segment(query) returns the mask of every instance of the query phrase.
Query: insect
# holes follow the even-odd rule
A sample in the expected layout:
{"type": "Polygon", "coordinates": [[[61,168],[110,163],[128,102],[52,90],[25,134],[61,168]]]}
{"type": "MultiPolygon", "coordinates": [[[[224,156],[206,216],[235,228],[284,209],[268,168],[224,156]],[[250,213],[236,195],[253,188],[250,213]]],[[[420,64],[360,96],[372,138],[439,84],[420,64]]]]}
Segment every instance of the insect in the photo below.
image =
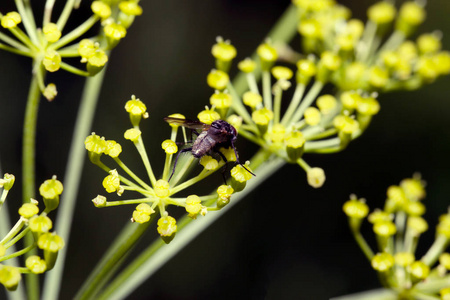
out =
{"type": "MultiPolygon", "coordinates": [[[[236,157],[236,162],[244,168],[248,172],[254,176],[257,176],[246,168],[240,161],[234,144],[237,139],[237,130],[230,124],[223,120],[218,120],[214,121],[209,125],[202,122],[193,120],[169,117],[165,117],[164,120],[169,123],[185,127],[191,129],[192,131],[197,137],[193,143],[192,147],[182,149],[178,154],[174,164],[173,170],[169,180],[173,176],[178,159],[181,153],[187,152],[191,152],[195,158],[199,158],[211,152],[219,154],[226,164],[227,160],[225,156],[218,150],[223,147],[226,148],[232,147],[236,157]],[[201,130],[201,133],[200,133],[196,130],[201,130]]],[[[227,167],[222,171],[224,172],[227,167]]]]}

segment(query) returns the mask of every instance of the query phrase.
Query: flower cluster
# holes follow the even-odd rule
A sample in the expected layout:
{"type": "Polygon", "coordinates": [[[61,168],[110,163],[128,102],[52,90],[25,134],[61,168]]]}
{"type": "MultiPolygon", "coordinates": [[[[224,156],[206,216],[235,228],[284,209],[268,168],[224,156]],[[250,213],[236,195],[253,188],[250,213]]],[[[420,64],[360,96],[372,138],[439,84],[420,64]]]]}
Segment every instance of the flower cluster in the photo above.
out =
{"type": "MultiPolygon", "coordinates": [[[[108,193],[116,193],[120,196],[126,191],[133,191],[138,193],[143,197],[135,199],[112,201],[107,201],[106,197],[99,195],[92,201],[96,207],[107,207],[128,204],[138,204],[132,215],[132,222],[146,223],[156,216],[159,210],[160,217],[157,223],[157,229],[163,240],[168,243],[173,239],[177,230],[176,220],[168,214],[167,206],[172,205],[183,207],[191,218],[195,218],[199,215],[205,215],[208,211],[220,209],[229,203],[231,195],[244,189],[247,181],[252,177],[248,163],[244,165],[236,165],[231,171],[230,183],[219,186],[214,194],[210,195],[199,196],[194,194],[183,197],[174,197],[175,195],[224,167],[226,162],[215,158],[207,153],[200,158],[199,162],[203,169],[198,175],[186,180],[184,179],[193,165],[195,159],[193,155],[176,156],[176,167],[174,163],[174,156],[178,151],[176,140],[180,125],[175,123],[169,123],[171,130],[170,138],[163,141],[161,146],[166,155],[164,169],[160,178],[156,178],[143,142],[142,135],[139,125],[141,120],[148,117],[146,105],[141,101],[134,96],[125,104],[125,109],[129,114],[133,127],[125,131],[124,137],[133,143],[141,157],[149,178],[149,184],[140,178],[125,165],[119,156],[122,151],[121,145],[115,141],[103,138],[94,133],[86,138],[85,146],[89,153],[90,161],[109,173],[103,180],[103,186],[108,193]],[[101,160],[103,155],[110,156],[130,179],[121,174],[115,169],[109,167],[101,160]]],[[[234,149],[220,149],[221,153],[217,156],[225,157],[227,161],[236,161],[234,149]]],[[[178,120],[185,119],[183,115],[176,114],[169,116],[178,120]]],[[[184,143],[188,142],[184,126],[183,131],[184,143]]]]}
{"type": "Polygon", "coordinates": [[[126,35],[127,29],[133,23],[135,16],[142,15],[142,8],[138,5],[139,0],[105,1],[93,1],[91,5],[93,15],[76,28],[63,35],[66,24],[74,5],[74,1],[67,1],[66,6],[56,22],[51,21],[54,1],[48,1],[44,11],[42,28],[37,28],[29,1],[20,2],[17,6],[18,12],[14,11],[4,14],[0,13],[1,26],[13,35],[0,34],[0,49],[33,58],[35,71],[37,76],[41,93],[50,101],[54,99],[57,94],[56,86],[52,83],[45,85],[44,80],[44,71],[55,72],[61,69],[83,76],[93,76],[103,69],[108,60],[108,51],[115,47],[126,35]],[[98,22],[101,23],[102,30],[96,38],[84,39],[72,44],[98,22]],[[85,71],[69,64],[62,58],[80,57],[82,63],[86,63],[85,71]],[[25,31],[19,27],[22,22],[25,31]]]}
{"type": "Polygon", "coordinates": [[[435,32],[420,35],[415,42],[407,39],[414,33],[419,25],[425,20],[426,14],[424,7],[425,1],[405,1],[398,11],[391,1],[381,1],[368,8],[367,15],[368,19],[365,25],[362,21],[350,18],[351,14],[350,10],[329,0],[310,1],[296,0],[294,2],[298,8],[300,20],[298,30],[302,37],[303,49],[306,53],[312,53],[320,55],[328,51],[338,56],[342,65],[330,76],[330,81],[342,90],[351,90],[362,89],[366,91],[378,91],[383,92],[402,89],[410,90],[418,88],[433,81],[440,76],[450,73],[450,52],[441,50],[441,32],[435,32]]]}
{"type": "Polygon", "coordinates": [[[421,201],[425,196],[424,184],[418,175],[412,178],[403,180],[399,186],[390,186],[387,191],[387,199],[383,210],[376,210],[369,214],[369,209],[364,199],[358,199],[353,194],[344,205],[343,209],[348,218],[351,230],[356,240],[373,267],[379,274],[380,280],[384,287],[392,289],[402,299],[408,295],[407,299],[422,299],[436,297],[440,294],[444,300],[450,295],[449,283],[450,279],[450,253],[444,253],[450,241],[450,212],[441,216],[436,229],[436,239],[425,255],[418,260],[414,254],[421,234],[428,230],[428,223],[423,217],[425,206],[421,201]],[[360,229],[365,216],[373,226],[378,246],[378,252],[374,253],[361,234],[360,229]]]}
{"type": "MultiPolygon", "coordinates": [[[[50,232],[53,225],[52,220],[46,215],[58,207],[59,203],[59,197],[63,190],[63,186],[55,177],[45,181],[39,188],[40,195],[42,196],[45,207],[44,211],[39,213],[38,201],[33,199],[28,203],[23,204],[18,211],[20,218],[7,234],[0,240],[0,283],[4,285],[7,290],[14,291],[17,287],[21,279],[21,274],[26,273],[40,274],[50,270],[54,267],[58,255],[58,251],[63,248],[64,242],[62,238],[53,232],[50,232]],[[3,264],[8,260],[21,256],[35,249],[36,247],[42,250],[44,256],[32,255],[27,257],[25,261],[25,267],[20,267],[3,264]],[[28,246],[21,250],[13,252],[16,244],[27,234],[31,234],[33,238],[33,242],[28,246]]],[[[0,180],[0,186],[3,190],[0,202],[0,208],[4,202],[9,191],[13,186],[15,177],[10,174],[5,174],[3,179],[0,180]]]]}
{"type": "Polygon", "coordinates": [[[210,99],[211,108],[204,112],[209,119],[225,119],[237,129],[241,135],[275,155],[290,163],[298,164],[306,171],[309,184],[314,187],[321,187],[325,180],[325,172],[320,168],[312,168],[303,159],[303,153],[330,153],[343,150],[354,139],[360,136],[381,108],[377,98],[379,93],[393,90],[418,88],[442,75],[450,73],[450,52],[441,51],[440,34],[434,33],[420,36],[416,43],[405,40],[423,20],[425,12],[417,2],[406,2],[400,9],[392,36],[381,46],[383,39],[395,17],[395,9],[390,2],[381,2],[368,9],[369,19],[365,27],[362,21],[350,18],[350,11],[332,0],[296,0],[299,21],[298,30],[302,38],[304,55],[295,52],[286,45],[278,45],[268,40],[258,47],[256,60],[248,58],[238,63],[238,67],[246,76],[248,89],[241,96],[236,90],[228,75],[231,63],[237,52],[233,45],[219,37],[211,50],[216,62],[216,68],[207,75],[207,84],[215,90],[210,99]],[[293,85],[294,89],[286,110],[282,111],[282,102],[293,85]],[[324,87],[331,83],[338,88],[336,94],[324,94],[324,87]],[[276,65],[282,61],[295,64],[296,70],[284,65],[276,65]],[[262,76],[262,86],[258,87],[257,80],[260,71],[262,76]]]}

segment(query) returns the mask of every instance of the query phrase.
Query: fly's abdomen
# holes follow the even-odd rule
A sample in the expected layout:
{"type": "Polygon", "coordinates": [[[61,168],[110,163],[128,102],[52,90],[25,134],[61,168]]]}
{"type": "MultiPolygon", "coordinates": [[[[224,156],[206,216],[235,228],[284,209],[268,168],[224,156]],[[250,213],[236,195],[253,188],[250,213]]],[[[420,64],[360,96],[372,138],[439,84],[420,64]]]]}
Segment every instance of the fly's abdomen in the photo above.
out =
{"type": "Polygon", "coordinates": [[[192,147],[192,154],[195,158],[199,158],[203,156],[207,153],[215,146],[216,142],[209,136],[208,136],[206,131],[200,134],[195,141],[192,147]]]}

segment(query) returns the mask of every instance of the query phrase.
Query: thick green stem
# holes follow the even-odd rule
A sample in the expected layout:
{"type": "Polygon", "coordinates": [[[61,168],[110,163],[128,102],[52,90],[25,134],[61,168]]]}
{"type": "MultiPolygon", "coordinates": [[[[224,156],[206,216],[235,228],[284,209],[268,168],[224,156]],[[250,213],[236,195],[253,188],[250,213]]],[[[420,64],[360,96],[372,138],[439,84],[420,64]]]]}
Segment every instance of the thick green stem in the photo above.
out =
{"type": "Polygon", "coordinates": [[[70,232],[79,184],[81,177],[82,169],[86,154],[84,147],[84,141],[90,132],[95,111],[105,72],[105,69],[95,76],[86,80],[86,84],[83,92],[69,154],[69,158],[66,170],[64,185],[64,190],[58,210],[58,216],[55,227],[55,231],[65,240],[66,246],[58,252],[58,262],[55,266],[52,271],[47,274],[44,284],[43,299],[57,299],[60,288],[69,241],[70,232]]]}
{"type": "MultiPolygon", "coordinates": [[[[27,102],[25,113],[23,133],[22,156],[22,176],[23,180],[22,184],[23,194],[23,203],[29,203],[31,198],[35,198],[35,146],[37,118],[39,105],[40,95],[41,97],[38,81],[37,74],[34,72],[31,82],[27,102]]],[[[29,300],[38,299],[39,295],[39,282],[36,274],[27,274],[27,280],[26,280],[28,296],[29,300]]],[[[35,241],[30,234],[25,239],[25,247],[30,245],[35,241]]],[[[35,251],[30,251],[28,254],[33,255],[35,251]]],[[[34,71],[39,72],[39,69],[34,71]]]]}
{"type": "Polygon", "coordinates": [[[142,224],[128,224],[122,232],[117,238],[91,274],[87,279],[75,297],[75,299],[98,299],[94,296],[105,284],[104,278],[112,275],[118,266],[130,252],[133,247],[152,222],[157,214],[155,213],[149,222],[142,224]]]}

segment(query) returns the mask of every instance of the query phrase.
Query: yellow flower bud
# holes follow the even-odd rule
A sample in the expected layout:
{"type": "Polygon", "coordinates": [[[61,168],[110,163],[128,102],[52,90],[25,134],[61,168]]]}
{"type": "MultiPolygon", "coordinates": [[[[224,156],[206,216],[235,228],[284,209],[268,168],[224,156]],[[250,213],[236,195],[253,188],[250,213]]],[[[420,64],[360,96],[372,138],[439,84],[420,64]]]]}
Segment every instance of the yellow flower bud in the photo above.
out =
{"type": "Polygon", "coordinates": [[[319,110],[317,108],[313,107],[309,107],[305,110],[304,115],[305,123],[311,126],[314,126],[319,124],[321,120],[321,114],[319,110]]]}
{"type": "Polygon", "coordinates": [[[23,203],[19,210],[19,214],[23,217],[27,219],[28,219],[39,213],[39,209],[38,206],[32,203],[23,203]]]}
{"type": "Polygon", "coordinates": [[[168,182],[164,180],[161,179],[157,181],[154,187],[154,190],[157,197],[161,198],[165,198],[169,196],[170,194],[170,186],[168,182]]]}
{"type": "Polygon", "coordinates": [[[1,23],[2,27],[7,28],[14,28],[22,21],[21,18],[20,14],[16,12],[9,12],[1,18],[1,23]]]}
{"type": "Polygon", "coordinates": [[[379,272],[383,272],[387,271],[391,268],[392,268],[395,262],[394,258],[391,254],[387,253],[377,253],[372,259],[371,263],[373,268],[379,272]]]}
{"type": "Polygon", "coordinates": [[[239,62],[238,66],[239,70],[245,73],[249,73],[253,72],[256,67],[256,64],[252,59],[248,58],[247,58],[240,62],[239,62]]]}
{"type": "Polygon", "coordinates": [[[141,132],[140,130],[135,128],[130,128],[132,129],[128,129],[124,134],[124,137],[125,139],[130,140],[135,143],[138,141],[140,136],[141,136],[141,132]]]}
{"type": "Polygon", "coordinates": [[[323,169],[322,168],[314,167],[315,168],[310,168],[307,172],[307,178],[308,184],[314,188],[318,188],[322,187],[326,179],[325,173],[323,169]]]}
{"type": "Polygon", "coordinates": [[[210,171],[214,170],[218,168],[218,161],[210,156],[209,155],[205,155],[200,158],[200,163],[204,168],[206,170],[210,171]]]}
{"type": "Polygon", "coordinates": [[[161,144],[163,150],[167,153],[165,154],[174,154],[178,152],[178,148],[175,142],[169,139],[163,141],[162,146],[161,144]]]}
{"type": "Polygon", "coordinates": [[[220,91],[224,90],[229,82],[229,78],[228,74],[220,70],[216,70],[214,69],[208,74],[207,79],[207,84],[212,88],[220,91]]]}
{"type": "Polygon", "coordinates": [[[61,32],[58,27],[55,23],[47,23],[43,28],[43,32],[45,37],[48,42],[53,43],[59,40],[61,36],[61,32]]]}
{"type": "Polygon", "coordinates": [[[46,70],[50,72],[54,72],[60,69],[60,65],[62,60],[60,55],[57,51],[53,50],[47,50],[45,54],[44,58],[42,62],[46,70]]]}

